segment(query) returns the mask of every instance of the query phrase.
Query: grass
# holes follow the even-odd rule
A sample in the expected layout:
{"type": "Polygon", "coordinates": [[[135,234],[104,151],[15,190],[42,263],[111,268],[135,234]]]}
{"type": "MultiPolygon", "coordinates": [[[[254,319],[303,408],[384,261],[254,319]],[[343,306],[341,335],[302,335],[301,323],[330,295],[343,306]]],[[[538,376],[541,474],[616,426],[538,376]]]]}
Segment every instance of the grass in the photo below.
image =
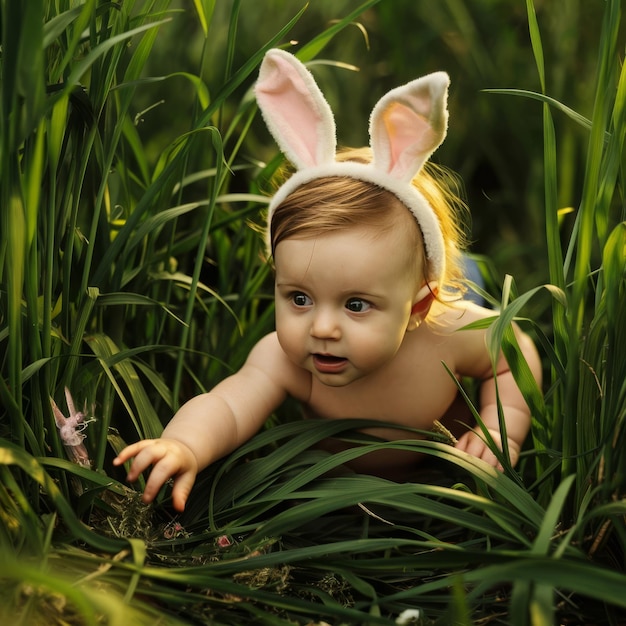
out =
{"type": "MultiPolygon", "coordinates": [[[[532,437],[518,469],[501,473],[450,448],[443,436],[384,443],[359,435],[354,420],[302,423],[290,404],[268,422],[268,427],[234,453],[203,472],[184,516],[173,516],[167,491],[149,508],[110,466],[111,454],[129,440],[157,435],[180,401],[211,386],[242,363],[252,345],[272,327],[271,282],[257,231],[271,176],[280,163],[260,138],[249,88],[265,50],[300,32],[299,55],[308,61],[362,33],[353,22],[400,28],[402,4],[373,0],[346,8],[336,20],[312,33],[306,19],[322,6],[296,6],[256,50],[242,34],[250,6],[198,0],[184,11],[168,0],[133,0],[122,3],[3,0],[2,11],[0,166],[2,173],[0,255],[0,567],[2,620],[26,624],[310,624],[392,624],[405,609],[419,611],[419,624],[619,624],[625,619],[625,500],[626,334],[626,241],[623,156],[626,131],[626,72],[620,62],[623,23],[618,0],[606,0],[597,45],[593,110],[587,118],[554,95],[560,71],[547,65],[543,15],[527,0],[526,18],[540,89],[500,89],[483,97],[509,103],[511,114],[522,97],[543,107],[537,128],[543,128],[542,214],[530,221],[544,224],[546,281],[522,288],[509,276],[499,291],[500,312],[490,328],[491,349],[503,348],[533,411],[532,437]],[[407,484],[348,473],[343,462],[378,447],[419,450],[433,459],[407,484]],[[52,395],[63,412],[64,386],[95,420],[84,429],[91,468],[68,461],[49,404],[52,395]],[[559,134],[564,116],[587,138],[578,208],[569,217],[562,211],[564,160],[559,134]],[[200,62],[161,75],[152,71],[163,40],[191,22],[200,34],[200,62]],[[532,383],[509,330],[514,318],[534,332],[544,357],[547,382],[543,395],[532,383]],[[179,89],[188,95],[189,114],[154,134],[149,127],[179,89]],[[357,446],[332,456],[315,449],[315,443],[332,434],[357,446]],[[212,37],[220,38],[220,55],[212,53],[212,37]]],[[[449,0],[427,14],[428,33],[448,23],[459,25],[474,53],[463,61],[470,71],[498,72],[485,58],[476,8],[449,0]]],[[[517,50],[518,60],[527,66],[532,58],[517,50]]],[[[508,41],[501,49],[514,58],[508,41]]]]}

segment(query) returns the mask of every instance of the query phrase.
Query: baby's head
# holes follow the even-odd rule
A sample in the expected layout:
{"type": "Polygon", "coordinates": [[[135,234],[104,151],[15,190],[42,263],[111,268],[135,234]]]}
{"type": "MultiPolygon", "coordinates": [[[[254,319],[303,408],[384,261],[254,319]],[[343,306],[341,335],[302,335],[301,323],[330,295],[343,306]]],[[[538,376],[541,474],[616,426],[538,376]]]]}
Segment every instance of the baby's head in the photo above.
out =
{"type": "MultiPolygon", "coordinates": [[[[269,253],[274,256],[278,243],[290,238],[315,238],[352,228],[370,229],[373,237],[394,231],[399,235],[395,239],[399,247],[388,252],[395,255],[405,255],[415,282],[420,286],[429,282],[432,272],[424,247],[424,242],[420,226],[408,208],[391,192],[372,183],[354,178],[337,176],[317,179],[300,185],[273,209],[268,229],[269,253]]],[[[445,269],[438,282],[440,288],[456,286],[462,277],[459,259],[462,240],[458,210],[462,205],[446,176],[452,176],[444,171],[430,173],[423,168],[413,183],[433,209],[439,221],[444,236],[445,254],[445,269]]],[[[343,150],[337,154],[337,161],[371,162],[371,151],[367,148],[343,150]]]]}
{"type": "Polygon", "coordinates": [[[441,189],[423,170],[423,165],[446,136],[448,76],[440,71],[388,92],[375,106],[370,119],[370,151],[337,155],[334,116],[309,71],[293,56],[281,50],[269,50],[263,62],[256,88],[257,100],[269,129],[296,171],[277,191],[269,205],[267,246],[271,254],[281,242],[289,238],[312,238],[351,226],[371,227],[372,232],[386,232],[392,229],[403,229],[407,258],[416,270],[415,278],[420,285],[430,285],[434,291],[442,290],[449,276],[455,274],[455,258],[458,253],[458,232],[441,189]]]}

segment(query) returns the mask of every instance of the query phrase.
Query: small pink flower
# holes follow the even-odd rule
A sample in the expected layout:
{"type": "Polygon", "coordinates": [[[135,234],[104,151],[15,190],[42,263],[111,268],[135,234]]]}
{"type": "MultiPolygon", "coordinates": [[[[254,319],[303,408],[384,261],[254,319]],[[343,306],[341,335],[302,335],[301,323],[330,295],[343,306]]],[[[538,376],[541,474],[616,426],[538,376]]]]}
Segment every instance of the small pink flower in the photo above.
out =
{"type": "Polygon", "coordinates": [[[179,521],[173,521],[168,523],[163,530],[163,534],[164,538],[168,539],[172,539],[184,537],[188,537],[191,535],[185,529],[179,521]]]}

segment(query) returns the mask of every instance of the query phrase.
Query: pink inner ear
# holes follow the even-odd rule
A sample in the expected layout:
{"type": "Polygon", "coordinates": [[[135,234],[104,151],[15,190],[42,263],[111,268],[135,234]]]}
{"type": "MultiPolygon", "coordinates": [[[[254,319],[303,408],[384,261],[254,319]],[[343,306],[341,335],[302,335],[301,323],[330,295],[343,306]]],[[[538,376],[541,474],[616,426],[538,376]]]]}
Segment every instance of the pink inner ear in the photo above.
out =
{"type": "Polygon", "coordinates": [[[273,64],[271,73],[266,74],[261,84],[257,85],[257,98],[264,105],[265,113],[273,122],[279,134],[276,138],[281,148],[299,169],[316,165],[318,161],[318,146],[323,135],[324,119],[316,101],[311,95],[310,90],[296,70],[282,59],[276,59],[273,64]]]}
{"type": "Polygon", "coordinates": [[[416,168],[416,161],[423,161],[430,152],[437,138],[428,120],[423,117],[410,108],[398,102],[393,102],[383,113],[383,120],[389,141],[389,174],[395,178],[403,180],[412,178],[421,163],[416,168]]]}

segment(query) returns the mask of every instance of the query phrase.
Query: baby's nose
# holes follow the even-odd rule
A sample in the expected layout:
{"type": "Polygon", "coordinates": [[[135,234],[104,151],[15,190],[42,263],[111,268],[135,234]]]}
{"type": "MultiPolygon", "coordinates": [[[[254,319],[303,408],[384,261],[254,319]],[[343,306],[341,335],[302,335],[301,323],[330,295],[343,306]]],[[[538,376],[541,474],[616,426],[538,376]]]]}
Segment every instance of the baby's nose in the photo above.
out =
{"type": "Polygon", "coordinates": [[[318,339],[339,339],[341,335],[340,323],[336,314],[329,310],[318,310],[313,319],[310,332],[312,336],[318,339]]]}

